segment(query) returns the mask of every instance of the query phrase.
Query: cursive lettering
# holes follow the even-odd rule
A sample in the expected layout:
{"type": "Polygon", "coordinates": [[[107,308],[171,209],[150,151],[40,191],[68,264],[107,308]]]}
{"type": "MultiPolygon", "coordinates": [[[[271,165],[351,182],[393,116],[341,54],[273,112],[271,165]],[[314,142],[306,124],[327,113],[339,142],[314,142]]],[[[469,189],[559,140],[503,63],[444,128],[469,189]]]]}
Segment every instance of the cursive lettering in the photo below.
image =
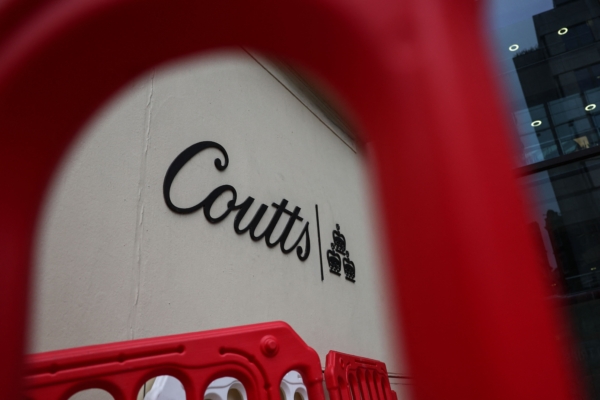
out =
{"type": "Polygon", "coordinates": [[[301,261],[305,261],[310,253],[309,221],[305,224],[298,238],[291,247],[286,249],[285,245],[296,221],[302,222],[303,218],[299,216],[301,208],[296,206],[293,211],[287,209],[288,202],[285,198],[278,204],[273,202],[271,206],[275,208],[275,212],[267,226],[260,235],[255,231],[269,207],[262,203],[246,227],[241,227],[242,221],[255,200],[250,196],[240,204],[236,204],[237,200],[237,191],[232,185],[223,185],[216,188],[202,201],[193,206],[185,208],[176,206],[171,200],[171,187],[176,176],[189,160],[199,153],[206,149],[213,148],[219,150],[223,157],[223,161],[219,158],[215,158],[214,165],[221,172],[226,169],[229,163],[229,157],[224,147],[213,141],[203,141],[190,146],[178,155],[168,168],[163,184],[163,194],[167,207],[172,211],[179,214],[189,214],[202,209],[206,220],[212,223],[218,223],[224,220],[232,212],[236,212],[233,226],[236,233],[242,235],[248,232],[252,241],[259,241],[264,238],[266,244],[270,249],[278,245],[283,253],[287,254],[296,249],[296,254],[301,261]],[[230,192],[233,198],[227,202],[227,209],[220,215],[215,217],[211,213],[212,206],[217,199],[226,192],[230,192]],[[278,238],[274,239],[272,236],[280,220],[284,219],[288,217],[284,227],[278,238]],[[299,245],[304,238],[304,247],[299,245]]]}

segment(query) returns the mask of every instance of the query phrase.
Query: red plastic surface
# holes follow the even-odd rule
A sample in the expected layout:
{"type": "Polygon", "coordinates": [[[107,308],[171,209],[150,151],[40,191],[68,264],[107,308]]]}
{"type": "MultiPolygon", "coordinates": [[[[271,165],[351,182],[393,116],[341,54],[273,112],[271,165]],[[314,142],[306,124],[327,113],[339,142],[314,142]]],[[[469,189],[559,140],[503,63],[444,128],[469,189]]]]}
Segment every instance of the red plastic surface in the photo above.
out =
{"type": "Polygon", "coordinates": [[[387,368],[385,363],[375,360],[338,352],[334,351],[330,351],[326,356],[325,379],[328,392],[331,400],[350,400],[354,399],[371,400],[397,400],[397,395],[391,388],[389,380],[387,368]]]}
{"type": "Polygon", "coordinates": [[[38,354],[28,357],[25,381],[27,398],[34,400],[66,400],[76,392],[90,388],[106,389],[116,400],[135,400],[141,387],[148,379],[161,375],[175,376],[184,386],[188,399],[202,399],[207,388],[212,381],[221,377],[234,377],[244,385],[249,400],[265,399],[280,400],[279,388],[282,378],[292,369],[301,374],[311,400],[323,400],[322,374],[319,357],[314,350],[306,345],[290,326],[282,322],[274,322],[224,329],[77,348],[38,354]]]}
{"type": "Polygon", "coordinates": [[[0,8],[0,188],[0,387],[7,398],[18,398],[26,336],[27,303],[35,225],[46,185],[60,158],[85,121],[122,86],[149,68],[182,56],[224,46],[244,45],[299,65],[327,84],[373,149],[382,226],[390,267],[383,272],[396,298],[390,308],[403,323],[406,350],[417,399],[569,399],[577,397],[574,375],[561,340],[561,319],[548,302],[532,242],[526,229],[522,198],[515,181],[507,129],[486,56],[479,16],[483,0],[284,0],[209,1],[199,0],[47,0],[7,0],[0,8]]]}

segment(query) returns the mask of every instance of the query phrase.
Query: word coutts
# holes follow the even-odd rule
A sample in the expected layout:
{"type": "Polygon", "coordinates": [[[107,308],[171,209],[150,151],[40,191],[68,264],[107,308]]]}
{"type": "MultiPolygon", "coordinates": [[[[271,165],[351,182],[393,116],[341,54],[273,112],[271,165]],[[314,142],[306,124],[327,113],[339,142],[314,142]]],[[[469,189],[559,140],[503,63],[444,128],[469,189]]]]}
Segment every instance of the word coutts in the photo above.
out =
{"type": "Polygon", "coordinates": [[[177,174],[189,160],[202,151],[211,148],[217,149],[223,154],[224,162],[216,157],[214,164],[217,170],[223,171],[227,168],[229,161],[227,152],[220,144],[210,141],[203,141],[190,146],[178,155],[168,168],[163,184],[163,194],[167,207],[175,213],[188,214],[203,209],[205,218],[212,223],[217,223],[222,221],[233,211],[237,212],[233,224],[235,232],[240,235],[248,232],[252,240],[257,241],[264,239],[267,246],[271,248],[278,245],[283,253],[287,254],[296,249],[297,256],[301,261],[305,261],[310,253],[309,223],[307,222],[296,241],[290,247],[286,248],[286,241],[296,221],[302,222],[303,218],[299,216],[301,208],[296,206],[292,212],[286,208],[288,202],[285,198],[279,204],[271,203],[276,210],[268,225],[261,234],[257,234],[256,230],[261,220],[268,209],[267,205],[261,204],[249,223],[243,229],[241,226],[244,219],[255,199],[251,197],[237,205],[237,191],[232,185],[223,185],[216,188],[203,200],[192,207],[182,208],[173,204],[170,195],[171,186],[177,174]],[[227,204],[227,210],[217,217],[212,216],[211,209],[215,201],[226,192],[230,192],[233,197],[227,204]],[[280,236],[275,241],[272,237],[276,227],[284,215],[288,217],[287,221],[280,236]],[[299,245],[304,237],[304,248],[299,245]]]}

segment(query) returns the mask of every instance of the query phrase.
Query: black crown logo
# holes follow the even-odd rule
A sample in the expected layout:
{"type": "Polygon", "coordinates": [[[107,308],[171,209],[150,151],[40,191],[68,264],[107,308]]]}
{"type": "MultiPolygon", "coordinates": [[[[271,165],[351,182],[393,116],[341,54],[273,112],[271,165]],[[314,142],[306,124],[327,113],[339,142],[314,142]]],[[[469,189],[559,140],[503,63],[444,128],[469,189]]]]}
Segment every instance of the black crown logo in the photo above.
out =
{"type": "Polygon", "coordinates": [[[339,224],[336,224],[336,229],[332,233],[333,241],[331,244],[331,249],[327,251],[327,259],[329,266],[330,272],[341,277],[341,272],[342,265],[345,275],[345,279],[354,283],[355,281],[355,265],[350,259],[349,251],[346,250],[346,241],[345,236],[341,233],[339,224]]]}

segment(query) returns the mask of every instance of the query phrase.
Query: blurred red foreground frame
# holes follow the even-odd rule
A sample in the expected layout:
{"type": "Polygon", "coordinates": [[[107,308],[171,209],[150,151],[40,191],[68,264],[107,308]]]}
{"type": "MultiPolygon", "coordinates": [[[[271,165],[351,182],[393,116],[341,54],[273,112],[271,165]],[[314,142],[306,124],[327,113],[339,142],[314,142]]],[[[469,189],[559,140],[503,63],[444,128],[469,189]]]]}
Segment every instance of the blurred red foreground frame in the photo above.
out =
{"type": "Polygon", "coordinates": [[[570,399],[578,396],[573,371],[568,367],[565,349],[557,343],[561,320],[549,306],[525,224],[523,205],[513,174],[507,130],[485,53],[479,18],[483,1],[465,0],[248,0],[244,1],[166,0],[6,0],[0,4],[0,261],[0,385],[6,398],[20,398],[34,229],[47,181],[66,148],[88,117],[124,84],[150,68],[182,56],[224,46],[244,45],[299,65],[326,84],[374,150],[376,182],[379,189],[380,214],[391,266],[384,272],[397,299],[390,306],[403,325],[406,350],[417,399],[570,399]]]}

